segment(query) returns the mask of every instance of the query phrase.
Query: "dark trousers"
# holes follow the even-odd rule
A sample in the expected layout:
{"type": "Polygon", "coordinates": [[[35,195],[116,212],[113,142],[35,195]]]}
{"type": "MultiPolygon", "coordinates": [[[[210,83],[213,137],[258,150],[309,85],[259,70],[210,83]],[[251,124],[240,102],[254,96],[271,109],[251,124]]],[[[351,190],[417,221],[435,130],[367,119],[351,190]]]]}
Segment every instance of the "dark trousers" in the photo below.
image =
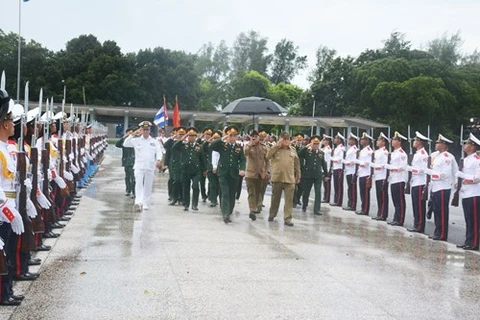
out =
{"type": "Polygon", "coordinates": [[[230,216],[232,214],[235,204],[235,200],[236,188],[238,185],[238,178],[234,178],[229,175],[227,176],[223,176],[219,177],[219,181],[221,192],[221,198],[220,205],[223,217],[225,218],[230,216]]]}
{"type": "Polygon", "coordinates": [[[217,174],[215,174],[211,171],[208,171],[208,178],[209,182],[208,187],[208,195],[209,201],[213,204],[217,204],[219,193],[219,183],[217,174]]]}
{"type": "Polygon", "coordinates": [[[479,238],[480,206],[480,196],[475,196],[477,197],[473,197],[462,199],[462,203],[463,207],[466,224],[466,239],[464,244],[470,246],[478,248],[479,246],[479,238]]]}
{"type": "Polygon", "coordinates": [[[14,258],[10,252],[15,250],[12,250],[12,246],[14,247],[13,233],[11,229],[11,225],[8,223],[4,223],[0,225],[0,237],[3,239],[4,243],[5,260],[8,273],[7,275],[0,276],[1,281],[0,286],[0,298],[2,301],[7,299],[12,295],[13,291],[13,282],[14,268],[12,262],[14,258]]]}
{"type": "MultiPolygon", "coordinates": [[[[295,185],[294,196],[293,202],[293,206],[291,207],[296,207],[297,204],[300,204],[300,200],[302,199],[302,196],[304,192],[303,182],[295,185]]],[[[305,204],[308,205],[308,202],[305,204]]]]}
{"type": "Polygon", "coordinates": [[[426,200],[423,199],[423,193],[424,185],[420,185],[418,186],[412,187],[411,192],[413,212],[414,217],[414,221],[413,228],[419,232],[423,233],[425,229],[426,217],[426,200]]]}
{"type": "Polygon", "coordinates": [[[206,200],[208,198],[206,186],[206,182],[207,178],[202,174],[200,177],[200,189],[201,195],[203,200],[206,200]]]}
{"type": "Polygon", "coordinates": [[[377,217],[388,219],[389,209],[388,187],[388,181],[389,180],[385,179],[383,180],[379,180],[375,181],[376,194],[377,200],[377,205],[378,209],[377,213],[377,217]]]}
{"type": "Polygon", "coordinates": [[[366,177],[360,177],[358,182],[359,184],[359,189],[361,201],[361,212],[366,213],[364,214],[369,214],[370,204],[370,191],[371,187],[367,187],[367,180],[371,177],[367,176],[364,176],[366,177]]]}
{"type": "Polygon", "coordinates": [[[334,199],[333,203],[341,206],[343,203],[343,188],[344,190],[343,181],[343,170],[341,169],[335,169],[337,170],[333,170],[333,174],[334,194],[334,199]]]}
{"type": "Polygon", "coordinates": [[[307,206],[309,202],[309,197],[312,186],[313,184],[314,188],[315,195],[314,202],[314,208],[313,212],[316,214],[320,213],[321,199],[321,194],[322,178],[316,179],[311,179],[305,178],[307,179],[302,179],[303,190],[302,209],[306,209],[307,206]]]}
{"type": "Polygon", "coordinates": [[[349,208],[356,209],[357,201],[357,184],[356,177],[352,174],[346,176],[347,184],[347,195],[348,199],[347,206],[349,208]]]}
{"type": "Polygon", "coordinates": [[[243,179],[245,177],[239,176],[239,178],[237,182],[236,189],[236,199],[238,200],[240,197],[242,189],[243,179]]]}
{"type": "Polygon", "coordinates": [[[323,185],[324,183],[324,190],[323,201],[327,203],[331,202],[330,201],[331,187],[331,179],[327,180],[324,180],[323,185]]]}
{"type": "Polygon", "coordinates": [[[199,195],[200,190],[199,189],[199,183],[201,174],[199,172],[194,174],[190,174],[186,173],[182,174],[182,181],[181,185],[183,190],[182,194],[183,196],[183,206],[188,209],[190,205],[190,199],[193,207],[198,207],[199,195]],[[192,197],[190,198],[190,187],[193,190],[192,197]]]}
{"type": "Polygon", "coordinates": [[[438,238],[444,240],[448,240],[449,209],[449,202],[451,191],[451,189],[446,189],[444,190],[440,190],[432,193],[433,209],[435,220],[435,225],[434,238],[438,238]]]}
{"type": "Polygon", "coordinates": [[[399,183],[391,184],[391,187],[390,185],[391,190],[392,200],[395,208],[394,217],[393,221],[399,223],[397,224],[404,225],[406,207],[405,209],[405,182],[397,182],[399,183]]]}
{"type": "Polygon", "coordinates": [[[167,185],[168,191],[168,198],[169,200],[173,200],[173,182],[174,180],[170,177],[169,177],[167,185]]]}
{"type": "Polygon", "coordinates": [[[124,169],[125,173],[125,177],[126,193],[129,193],[134,194],[135,192],[135,179],[133,166],[125,166],[124,169]]]}

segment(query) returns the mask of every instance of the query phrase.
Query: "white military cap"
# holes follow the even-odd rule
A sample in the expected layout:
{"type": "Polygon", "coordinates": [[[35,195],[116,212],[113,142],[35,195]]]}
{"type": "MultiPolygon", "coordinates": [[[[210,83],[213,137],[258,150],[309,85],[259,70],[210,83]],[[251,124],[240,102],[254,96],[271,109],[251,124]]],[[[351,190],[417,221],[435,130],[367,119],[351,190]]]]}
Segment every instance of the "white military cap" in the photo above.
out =
{"type": "Polygon", "coordinates": [[[478,147],[480,147],[480,139],[479,139],[476,137],[471,133],[469,135],[468,141],[467,139],[466,143],[473,144],[474,144],[478,147]]]}
{"type": "Polygon", "coordinates": [[[349,138],[350,139],[354,139],[358,141],[360,139],[358,137],[351,132],[350,131],[349,138]]]}
{"type": "Polygon", "coordinates": [[[336,136],[338,138],[339,138],[344,141],[346,140],[344,136],[339,132],[338,132],[336,136]]]}
{"type": "Polygon", "coordinates": [[[436,142],[438,143],[442,143],[451,144],[453,143],[453,141],[445,137],[441,134],[440,133],[436,142]]]}
{"type": "Polygon", "coordinates": [[[403,140],[407,141],[408,139],[404,136],[398,132],[395,132],[393,138],[392,136],[392,140],[403,140]]]}
{"type": "Polygon", "coordinates": [[[365,132],[364,132],[361,137],[360,139],[366,139],[373,140],[373,138],[365,132]]]}
{"type": "Polygon", "coordinates": [[[37,116],[40,112],[40,111],[39,107],[32,109],[27,112],[27,123],[33,121],[37,116]]]}
{"type": "Polygon", "coordinates": [[[390,139],[382,132],[381,131],[379,138],[380,138],[388,142],[390,142],[390,139]]]}
{"type": "Polygon", "coordinates": [[[417,131],[415,133],[415,139],[421,140],[424,141],[429,142],[432,140],[430,139],[417,131]]]}

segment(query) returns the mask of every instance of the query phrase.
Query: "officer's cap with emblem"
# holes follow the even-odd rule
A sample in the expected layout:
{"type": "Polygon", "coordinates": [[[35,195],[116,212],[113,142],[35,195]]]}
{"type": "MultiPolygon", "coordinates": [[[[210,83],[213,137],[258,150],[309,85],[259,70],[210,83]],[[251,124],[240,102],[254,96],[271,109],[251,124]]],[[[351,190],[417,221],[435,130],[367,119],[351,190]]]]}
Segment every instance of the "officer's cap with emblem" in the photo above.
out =
{"type": "Polygon", "coordinates": [[[189,127],[189,129],[188,127],[186,131],[188,132],[186,134],[189,136],[195,136],[199,133],[198,132],[197,128],[193,127],[189,127]]]}
{"type": "Polygon", "coordinates": [[[407,141],[408,139],[404,136],[398,132],[395,132],[393,137],[390,139],[395,140],[399,140],[399,141],[403,140],[407,141]]]}
{"type": "Polygon", "coordinates": [[[262,129],[258,131],[259,135],[259,136],[266,137],[269,133],[267,130],[263,129],[262,129]]]}
{"type": "Polygon", "coordinates": [[[150,128],[153,124],[149,121],[142,121],[139,125],[138,124],[139,128],[150,128]]]}
{"type": "Polygon", "coordinates": [[[381,139],[385,141],[386,142],[390,142],[390,140],[382,131],[379,136],[379,139],[381,139]]]}
{"type": "Polygon", "coordinates": [[[92,128],[92,123],[90,123],[85,127],[88,129],[92,128]]]}
{"type": "Polygon", "coordinates": [[[373,138],[365,132],[364,132],[360,138],[360,139],[367,140],[373,140],[373,138]]]}
{"type": "Polygon", "coordinates": [[[222,136],[222,132],[218,130],[214,132],[212,136],[212,138],[221,138],[222,136]]]}
{"type": "Polygon", "coordinates": [[[323,134],[323,139],[330,139],[328,140],[334,139],[332,137],[326,134],[323,134]]]}
{"type": "Polygon", "coordinates": [[[311,137],[310,142],[310,143],[314,144],[318,144],[322,141],[321,140],[320,136],[315,135],[311,137]]]}
{"type": "Polygon", "coordinates": [[[417,131],[415,133],[415,140],[419,140],[425,142],[431,142],[431,139],[430,139],[417,131]]]}
{"type": "Polygon", "coordinates": [[[176,129],[177,134],[184,135],[182,134],[186,134],[186,127],[182,126],[180,126],[176,128],[176,129]]]}
{"type": "Polygon", "coordinates": [[[349,135],[349,140],[352,139],[359,141],[357,140],[359,140],[358,136],[354,135],[351,131],[349,135]]]}
{"type": "Polygon", "coordinates": [[[304,136],[304,135],[300,133],[296,133],[298,134],[294,134],[296,135],[294,136],[296,140],[303,140],[304,136]]]}
{"type": "Polygon", "coordinates": [[[212,135],[213,133],[213,129],[209,128],[204,128],[202,133],[206,135],[212,135]]]}
{"type": "Polygon", "coordinates": [[[229,126],[225,129],[225,133],[228,135],[238,135],[238,131],[237,127],[233,126],[229,126]]]}
{"type": "Polygon", "coordinates": [[[336,138],[338,138],[342,140],[343,141],[345,141],[346,140],[344,136],[339,132],[338,132],[335,137],[336,138]]]}
{"type": "Polygon", "coordinates": [[[436,142],[437,143],[452,144],[453,142],[453,141],[445,137],[441,134],[440,133],[436,142]]]}
{"type": "Polygon", "coordinates": [[[11,115],[12,118],[15,124],[17,124],[19,123],[24,112],[24,108],[22,105],[18,104],[14,104],[13,106],[14,107],[10,109],[11,115]]]}
{"type": "Polygon", "coordinates": [[[32,109],[27,112],[27,120],[26,118],[27,124],[33,124],[33,122],[39,114],[40,112],[39,107],[32,109]]]}
{"type": "Polygon", "coordinates": [[[471,133],[470,133],[468,138],[465,143],[475,145],[477,149],[480,148],[480,140],[471,133]]]}

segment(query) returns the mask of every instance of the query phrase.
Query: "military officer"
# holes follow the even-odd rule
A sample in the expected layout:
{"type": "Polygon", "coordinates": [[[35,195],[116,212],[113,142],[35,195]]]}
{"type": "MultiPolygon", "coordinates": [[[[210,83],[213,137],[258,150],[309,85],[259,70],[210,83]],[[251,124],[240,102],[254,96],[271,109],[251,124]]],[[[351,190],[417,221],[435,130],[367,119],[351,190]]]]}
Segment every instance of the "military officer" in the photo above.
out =
{"type": "Polygon", "coordinates": [[[301,184],[303,184],[303,188],[302,211],[305,212],[308,205],[310,192],[313,184],[315,194],[313,211],[315,215],[321,215],[320,209],[321,203],[321,187],[324,179],[329,179],[327,165],[325,159],[325,154],[319,148],[321,140],[319,136],[312,136],[309,144],[298,153],[299,160],[304,163],[301,173],[301,184]]]}
{"type": "MultiPolygon", "coordinates": [[[[303,185],[304,184],[300,183],[295,185],[294,197],[293,204],[293,209],[294,207],[295,209],[296,205],[301,205],[301,200],[303,192],[303,185]]],[[[292,143],[298,155],[301,150],[305,148],[304,144],[303,143],[304,135],[300,133],[297,133],[294,138],[294,140],[292,143]]],[[[300,160],[300,165],[302,171],[303,169],[303,164],[301,158],[300,160]]],[[[303,177],[303,172],[302,175],[303,177]]]]}
{"type": "Polygon", "coordinates": [[[434,156],[432,154],[431,168],[427,169],[426,172],[431,178],[431,183],[432,193],[431,197],[433,202],[433,211],[435,219],[435,229],[434,234],[428,237],[434,240],[447,241],[448,237],[449,213],[449,201],[451,193],[452,184],[455,182],[454,178],[458,170],[458,165],[453,155],[448,152],[448,145],[454,142],[439,134],[436,144],[436,150],[439,153],[434,156]]]}
{"type": "Polygon", "coordinates": [[[265,145],[260,143],[258,137],[258,132],[254,129],[250,134],[250,141],[244,148],[246,159],[246,172],[245,177],[248,195],[248,200],[250,211],[249,216],[254,222],[256,219],[256,214],[260,213],[262,209],[262,189],[261,191],[262,182],[269,179],[269,162],[266,157],[268,149],[265,145]]]}
{"type": "Polygon", "coordinates": [[[238,132],[237,127],[230,126],[225,129],[226,135],[221,139],[212,142],[210,145],[211,150],[218,152],[220,157],[219,158],[217,173],[221,191],[221,198],[220,205],[224,222],[227,224],[231,222],[230,218],[235,204],[235,196],[236,188],[240,176],[245,176],[246,160],[243,148],[241,145],[236,143],[238,132]]]}
{"type": "Polygon", "coordinates": [[[199,189],[200,176],[207,174],[203,148],[201,144],[196,141],[198,132],[195,127],[190,127],[186,130],[186,134],[182,139],[177,141],[173,146],[172,149],[181,152],[181,159],[180,166],[182,186],[182,190],[184,211],[188,211],[190,204],[190,187],[192,188],[193,192],[191,200],[192,204],[192,210],[198,211],[199,189]]]}
{"type": "MultiPolygon", "coordinates": [[[[206,176],[202,174],[200,178],[200,190],[202,198],[202,202],[206,202],[208,198],[208,192],[207,192],[209,188],[206,187],[206,184],[207,176],[206,176]]],[[[213,129],[209,128],[204,128],[202,132],[202,136],[196,141],[203,146],[205,146],[205,143],[211,139],[213,133],[213,129]]],[[[207,157],[207,148],[203,147],[202,149],[204,153],[204,158],[206,163],[207,157]]]]}
{"type": "Polygon", "coordinates": [[[342,161],[344,158],[345,152],[345,148],[344,143],[346,138],[338,132],[334,139],[335,148],[331,159],[332,163],[332,167],[334,190],[334,198],[332,203],[329,204],[332,206],[342,206],[343,200],[343,192],[344,188],[343,183],[343,170],[344,172],[342,161]]]}
{"type": "Polygon", "coordinates": [[[158,140],[150,136],[150,130],[152,123],[148,121],[144,121],[139,124],[139,128],[133,133],[126,138],[123,145],[126,147],[134,148],[135,152],[135,161],[134,168],[136,185],[135,183],[135,200],[134,209],[135,211],[148,210],[149,206],[154,177],[154,173],[155,167],[159,168],[161,167],[162,153],[158,140]]]}
{"type": "MultiPolygon", "coordinates": [[[[331,165],[332,167],[331,159],[333,155],[333,149],[330,145],[332,141],[332,137],[325,134],[323,136],[322,142],[322,146],[321,150],[323,151],[328,172],[331,174],[331,165]]],[[[331,179],[324,179],[324,193],[322,201],[322,203],[329,203],[330,201],[331,195],[330,197],[331,191],[331,179]]]]}
{"type": "Polygon", "coordinates": [[[268,221],[273,221],[278,212],[282,191],[284,192],[284,222],[286,226],[293,226],[292,219],[294,185],[300,183],[301,175],[299,159],[295,148],[290,145],[290,136],[288,132],[282,132],[278,143],[267,152],[267,159],[271,159],[272,177],[272,192],[271,203],[268,221]]]}
{"type": "Polygon", "coordinates": [[[349,136],[348,143],[349,147],[346,153],[345,159],[341,162],[345,165],[345,172],[347,184],[347,207],[343,210],[356,211],[357,197],[356,164],[357,159],[359,150],[357,145],[359,138],[351,132],[349,136]]]}
{"type": "Polygon", "coordinates": [[[463,170],[457,172],[456,177],[462,179],[463,179],[460,194],[462,198],[462,203],[466,225],[466,238],[464,244],[456,247],[462,248],[465,250],[479,250],[480,215],[480,156],[476,153],[480,148],[480,140],[471,133],[463,148],[463,150],[467,155],[463,161],[463,170]]]}
{"type": "Polygon", "coordinates": [[[135,185],[134,170],[133,168],[135,160],[135,150],[132,148],[128,148],[123,146],[125,140],[129,135],[133,133],[134,129],[132,128],[128,128],[125,133],[123,137],[117,141],[116,146],[118,148],[122,148],[122,165],[124,168],[125,174],[126,196],[130,196],[134,197],[135,193],[135,185]]]}
{"type": "Polygon", "coordinates": [[[405,213],[406,209],[405,204],[405,186],[408,178],[407,171],[408,161],[406,153],[402,148],[402,141],[407,141],[406,137],[395,131],[395,133],[391,143],[394,150],[391,155],[390,163],[386,167],[389,171],[389,180],[392,198],[395,209],[393,221],[388,223],[388,224],[396,226],[403,226],[405,218],[405,213]]]}
{"type": "MultiPolygon", "coordinates": [[[[268,138],[269,134],[267,130],[262,129],[258,131],[259,135],[259,143],[263,145],[268,149],[269,149],[273,146],[268,142],[268,138]]],[[[261,207],[264,207],[263,202],[264,197],[267,187],[269,183],[269,179],[262,179],[261,184],[261,207]]]]}
{"type": "Polygon", "coordinates": [[[412,160],[411,166],[407,166],[407,171],[412,172],[411,183],[411,190],[412,206],[414,218],[414,223],[412,228],[408,228],[407,231],[413,232],[424,233],[426,220],[426,201],[423,196],[423,193],[428,191],[425,190],[426,182],[426,171],[429,157],[427,152],[424,147],[424,144],[430,142],[431,140],[417,131],[416,130],[413,146],[416,150],[412,160]]]}
{"type": "Polygon", "coordinates": [[[388,188],[388,175],[389,173],[385,166],[388,165],[389,161],[390,154],[386,146],[391,140],[382,132],[376,141],[376,145],[377,149],[374,155],[374,161],[372,165],[374,169],[374,173],[373,178],[375,182],[376,195],[377,201],[377,215],[371,218],[374,220],[382,221],[386,221],[388,217],[389,207],[388,188]]]}
{"type": "Polygon", "coordinates": [[[360,210],[356,211],[356,215],[369,215],[370,203],[371,176],[371,169],[370,164],[372,161],[372,157],[374,153],[372,148],[370,146],[370,142],[374,139],[366,133],[363,133],[360,139],[361,150],[360,150],[356,164],[358,165],[358,169],[357,173],[358,177],[358,183],[360,195],[361,202],[361,206],[360,210]]]}
{"type": "Polygon", "coordinates": [[[182,196],[181,173],[180,165],[182,158],[182,153],[180,149],[173,150],[173,144],[177,141],[182,139],[186,133],[186,129],[184,126],[176,127],[176,134],[171,138],[165,142],[165,148],[170,149],[169,162],[169,173],[172,178],[172,199],[169,205],[175,205],[177,202],[182,203],[182,196]]]}

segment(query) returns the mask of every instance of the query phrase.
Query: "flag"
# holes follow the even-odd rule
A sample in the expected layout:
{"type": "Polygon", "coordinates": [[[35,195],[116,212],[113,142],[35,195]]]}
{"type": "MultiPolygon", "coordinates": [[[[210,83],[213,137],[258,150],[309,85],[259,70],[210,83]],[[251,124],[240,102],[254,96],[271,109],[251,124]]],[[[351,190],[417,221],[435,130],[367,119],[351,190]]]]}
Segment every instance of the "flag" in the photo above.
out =
{"type": "Polygon", "coordinates": [[[176,127],[180,126],[180,116],[179,109],[178,98],[176,95],[175,100],[175,105],[173,111],[173,126],[176,127]]]}
{"type": "Polygon", "coordinates": [[[168,124],[168,117],[167,106],[165,97],[164,95],[163,100],[164,100],[163,105],[156,114],[153,121],[158,127],[166,127],[168,124]]]}

